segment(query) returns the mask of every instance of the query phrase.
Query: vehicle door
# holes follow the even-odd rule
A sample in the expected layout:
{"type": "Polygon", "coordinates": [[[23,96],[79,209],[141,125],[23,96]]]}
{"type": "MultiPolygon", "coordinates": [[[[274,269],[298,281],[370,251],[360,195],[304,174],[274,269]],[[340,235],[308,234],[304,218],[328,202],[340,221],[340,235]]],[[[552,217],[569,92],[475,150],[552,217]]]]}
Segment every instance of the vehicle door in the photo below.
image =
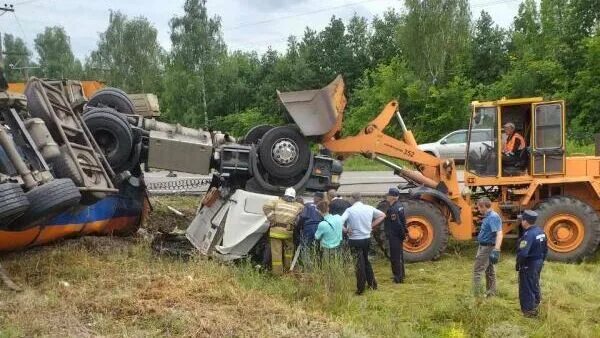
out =
{"type": "Polygon", "coordinates": [[[564,101],[554,101],[532,104],[533,117],[534,123],[534,141],[532,145],[531,158],[534,175],[560,174],[564,173],[566,151],[565,153],[564,112],[564,101]]]}
{"type": "Polygon", "coordinates": [[[463,130],[454,132],[448,135],[440,141],[440,145],[439,152],[441,158],[449,158],[463,160],[465,159],[467,132],[463,130]]]}

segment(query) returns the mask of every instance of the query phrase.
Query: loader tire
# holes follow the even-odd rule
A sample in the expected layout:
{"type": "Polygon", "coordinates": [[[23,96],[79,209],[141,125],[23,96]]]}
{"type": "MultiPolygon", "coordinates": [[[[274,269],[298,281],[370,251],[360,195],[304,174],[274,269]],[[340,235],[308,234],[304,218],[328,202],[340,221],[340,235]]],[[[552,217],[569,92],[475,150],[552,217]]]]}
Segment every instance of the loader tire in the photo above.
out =
{"type": "Polygon", "coordinates": [[[598,214],[592,207],[580,200],[572,197],[558,196],[544,201],[535,209],[538,215],[536,224],[544,229],[547,239],[549,260],[564,262],[578,262],[589,256],[593,255],[600,242],[600,218],[598,214]]]}
{"type": "Polygon", "coordinates": [[[85,113],[83,119],[98,145],[102,150],[111,167],[116,170],[126,164],[133,150],[133,133],[130,125],[124,117],[115,110],[108,108],[95,108],[85,113]]]}
{"type": "Polygon", "coordinates": [[[14,222],[11,226],[11,230],[18,231],[26,230],[37,225],[46,220],[79,204],[81,197],[79,190],[70,179],[57,179],[48,182],[29,191],[25,194],[28,200],[30,205],[26,213],[14,222]]]}
{"type": "Polygon", "coordinates": [[[120,113],[125,114],[136,114],[135,106],[124,91],[116,88],[112,88],[108,87],[100,90],[93,94],[89,101],[88,100],[87,106],[94,107],[108,107],[114,109],[120,113]]]}
{"type": "Polygon", "coordinates": [[[29,202],[20,185],[15,183],[4,183],[0,185],[0,225],[2,228],[6,225],[11,223],[16,218],[22,215],[29,207],[29,202]]]}
{"type": "Polygon", "coordinates": [[[421,200],[408,200],[403,202],[405,210],[406,224],[407,231],[406,238],[403,244],[404,250],[404,257],[407,262],[417,262],[435,260],[439,258],[446,249],[449,235],[447,221],[440,209],[433,204],[429,202],[421,200]]]}
{"type": "Polygon", "coordinates": [[[265,133],[274,128],[273,126],[269,125],[259,125],[250,129],[246,134],[243,139],[241,143],[244,144],[250,145],[259,143],[260,139],[263,137],[265,133]]]}
{"type": "Polygon", "coordinates": [[[300,132],[297,127],[291,126],[280,126],[272,129],[265,133],[260,142],[259,149],[259,155],[260,161],[263,167],[268,173],[274,177],[285,179],[296,176],[307,170],[310,162],[311,153],[309,145],[305,138],[300,132]]]}

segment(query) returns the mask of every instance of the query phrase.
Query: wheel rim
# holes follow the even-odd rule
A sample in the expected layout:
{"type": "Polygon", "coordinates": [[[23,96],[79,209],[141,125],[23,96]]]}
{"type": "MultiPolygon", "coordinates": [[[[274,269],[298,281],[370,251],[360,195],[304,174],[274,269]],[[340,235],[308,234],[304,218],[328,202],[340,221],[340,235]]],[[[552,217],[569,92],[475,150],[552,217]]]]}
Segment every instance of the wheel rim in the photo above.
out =
{"type": "Polygon", "coordinates": [[[573,215],[561,214],[552,217],[547,221],[544,228],[546,235],[548,238],[548,245],[550,249],[556,252],[570,252],[580,246],[585,236],[585,228],[581,220],[573,215]]]}
{"type": "Polygon", "coordinates": [[[418,217],[409,217],[407,220],[407,234],[406,239],[403,245],[405,251],[409,252],[414,253],[422,252],[430,246],[433,241],[433,236],[434,234],[433,227],[429,221],[425,218],[416,216],[418,217]]]}
{"type": "Polygon", "coordinates": [[[103,181],[103,175],[99,172],[93,169],[95,166],[95,161],[91,157],[91,156],[85,153],[79,153],[77,157],[78,162],[81,167],[84,174],[91,184],[96,185],[100,185],[103,181]]]}
{"type": "Polygon", "coordinates": [[[94,138],[106,157],[112,157],[117,150],[119,146],[118,140],[112,132],[102,129],[100,129],[94,132],[94,138]]]}
{"type": "Polygon", "coordinates": [[[271,154],[273,159],[278,165],[282,166],[287,167],[291,166],[297,162],[299,156],[298,155],[299,152],[297,144],[292,140],[288,138],[284,138],[276,140],[273,145],[271,149],[271,154]]]}

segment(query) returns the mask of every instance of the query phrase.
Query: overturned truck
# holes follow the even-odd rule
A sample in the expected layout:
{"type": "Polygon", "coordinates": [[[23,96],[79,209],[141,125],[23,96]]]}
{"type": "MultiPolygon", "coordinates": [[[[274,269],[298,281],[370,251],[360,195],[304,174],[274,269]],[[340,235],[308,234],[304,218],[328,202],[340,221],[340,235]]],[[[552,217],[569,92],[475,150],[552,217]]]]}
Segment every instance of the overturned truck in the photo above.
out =
{"type": "Polygon", "coordinates": [[[293,126],[260,126],[253,129],[239,143],[226,133],[189,128],[157,121],[154,114],[137,114],[140,104],[123,91],[113,88],[102,88],[88,99],[77,81],[47,81],[31,78],[22,94],[0,91],[0,251],[13,250],[46,243],[62,237],[91,234],[129,234],[137,230],[149,207],[143,172],[152,168],[212,175],[212,186],[235,191],[239,189],[277,195],[290,185],[301,191],[324,190],[337,187],[342,169],[341,163],[324,154],[313,154],[310,150],[309,137],[293,126]]]}

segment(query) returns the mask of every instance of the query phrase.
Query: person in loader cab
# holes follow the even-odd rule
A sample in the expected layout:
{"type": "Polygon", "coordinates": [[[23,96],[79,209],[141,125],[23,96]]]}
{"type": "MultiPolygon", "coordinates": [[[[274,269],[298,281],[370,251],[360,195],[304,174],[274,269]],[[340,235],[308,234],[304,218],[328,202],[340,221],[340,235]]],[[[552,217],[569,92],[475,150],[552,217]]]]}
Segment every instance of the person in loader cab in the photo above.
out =
{"type": "Polygon", "coordinates": [[[526,317],[537,317],[539,305],[541,300],[540,280],[540,276],[547,253],[547,240],[543,229],[536,225],[537,213],[531,210],[525,210],[520,217],[521,221],[521,225],[524,230],[518,246],[516,262],[516,269],[519,274],[518,284],[519,286],[519,297],[521,310],[526,317]]]}
{"type": "Polygon", "coordinates": [[[499,215],[491,209],[491,202],[486,196],[477,201],[477,208],[480,214],[483,218],[477,239],[479,244],[475,260],[473,274],[473,292],[476,297],[481,295],[481,280],[484,274],[486,279],[486,288],[485,297],[496,296],[496,277],[495,264],[499,261],[501,244],[503,239],[502,226],[502,221],[499,215]]]}
{"type": "Polygon", "coordinates": [[[514,123],[510,122],[504,125],[504,131],[507,137],[507,139],[503,149],[503,163],[510,164],[515,163],[518,159],[520,152],[524,150],[526,146],[526,142],[522,135],[521,135],[515,131],[516,129],[514,123]]]}
{"type": "MultiPolygon", "coordinates": [[[[263,211],[270,225],[269,235],[270,243],[265,250],[270,250],[272,272],[275,274],[282,274],[290,268],[294,252],[293,235],[293,231],[299,215],[303,208],[303,205],[295,201],[296,195],[295,189],[290,187],[285,190],[284,196],[279,199],[267,202],[263,207],[263,211]]],[[[264,255],[268,255],[267,251],[264,255]]]]}

